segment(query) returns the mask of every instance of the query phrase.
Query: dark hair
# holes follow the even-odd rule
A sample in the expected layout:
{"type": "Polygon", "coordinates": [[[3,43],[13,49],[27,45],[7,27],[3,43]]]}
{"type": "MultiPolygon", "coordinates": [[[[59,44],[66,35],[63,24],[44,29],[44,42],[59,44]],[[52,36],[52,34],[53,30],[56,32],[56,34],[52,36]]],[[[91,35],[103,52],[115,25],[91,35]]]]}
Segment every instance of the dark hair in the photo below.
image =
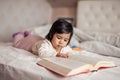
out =
{"type": "Polygon", "coordinates": [[[70,41],[73,34],[73,29],[72,24],[68,22],[64,19],[59,19],[55,21],[52,26],[49,32],[46,36],[46,40],[47,38],[50,42],[52,39],[54,34],[56,33],[60,34],[67,33],[65,34],[70,33],[70,40],[69,38],[68,45],[70,41]]]}

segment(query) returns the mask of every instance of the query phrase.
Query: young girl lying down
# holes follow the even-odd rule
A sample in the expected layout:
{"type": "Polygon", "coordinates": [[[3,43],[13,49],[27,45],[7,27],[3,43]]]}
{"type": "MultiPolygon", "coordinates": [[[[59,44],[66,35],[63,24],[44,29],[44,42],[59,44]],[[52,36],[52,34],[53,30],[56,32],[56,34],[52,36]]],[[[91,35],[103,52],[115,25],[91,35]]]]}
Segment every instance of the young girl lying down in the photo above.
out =
{"type": "Polygon", "coordinates": [[[39,36],[31,34],[32,33],[26,32],[20,32],[16,33],[13,35],[14,39],[13,45],[14,47],[24,49],[33,53],[43,58],[44,57],[49,57],[54,56],[58,57],[67,58],[69,57],[69,54],[72,50],[70,46],[68,46],[69,43],[73,34],[73,28],[71,24],[72,23],[70,23],[63,19],[59,19],[55,21],[52,26],[45,38],[45,39],[39,36]]]}

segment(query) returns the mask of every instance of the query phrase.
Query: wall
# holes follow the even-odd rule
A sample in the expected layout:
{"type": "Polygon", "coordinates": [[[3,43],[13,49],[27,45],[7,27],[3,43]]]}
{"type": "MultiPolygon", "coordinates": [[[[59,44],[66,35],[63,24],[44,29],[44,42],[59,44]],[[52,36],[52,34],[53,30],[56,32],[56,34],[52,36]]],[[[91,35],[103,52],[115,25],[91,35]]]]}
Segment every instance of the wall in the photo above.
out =
{"type": "Polygon", "coordinates": [[[52,7],[52,22],[59,18],[64,17],[69,17],[74,19],[75,22],[76,18],[76,10],[77,4],[77,0],[48,0],[52,7]]]}

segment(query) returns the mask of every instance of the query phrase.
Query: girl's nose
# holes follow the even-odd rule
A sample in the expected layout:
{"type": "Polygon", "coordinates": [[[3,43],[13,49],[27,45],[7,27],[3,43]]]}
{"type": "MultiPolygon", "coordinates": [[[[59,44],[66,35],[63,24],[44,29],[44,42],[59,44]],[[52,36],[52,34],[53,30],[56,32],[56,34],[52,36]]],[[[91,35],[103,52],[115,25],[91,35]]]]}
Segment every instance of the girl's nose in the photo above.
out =
{"type": "Polygon", "coordinates": [[[63,40],[59,40],[61,41],[58,43],[62,44],[63,42],[63,40]]]}

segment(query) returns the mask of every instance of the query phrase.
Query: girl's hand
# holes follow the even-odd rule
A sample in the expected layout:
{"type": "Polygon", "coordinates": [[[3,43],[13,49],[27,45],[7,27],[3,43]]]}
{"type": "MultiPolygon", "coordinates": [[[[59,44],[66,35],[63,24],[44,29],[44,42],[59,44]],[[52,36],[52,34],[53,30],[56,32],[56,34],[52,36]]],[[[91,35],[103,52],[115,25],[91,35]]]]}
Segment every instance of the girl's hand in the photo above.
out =
{"type": "Polygon", "coordinates": [[[57,45],[56,50],[59,54],[62,48],[61,46],[58,46],[57,45]]]}
{"type": "Polygon", "coordinates": [[[55,56],[57,57],[68,58],[70,56],[67,54],[60,53],[55,56]]]}

